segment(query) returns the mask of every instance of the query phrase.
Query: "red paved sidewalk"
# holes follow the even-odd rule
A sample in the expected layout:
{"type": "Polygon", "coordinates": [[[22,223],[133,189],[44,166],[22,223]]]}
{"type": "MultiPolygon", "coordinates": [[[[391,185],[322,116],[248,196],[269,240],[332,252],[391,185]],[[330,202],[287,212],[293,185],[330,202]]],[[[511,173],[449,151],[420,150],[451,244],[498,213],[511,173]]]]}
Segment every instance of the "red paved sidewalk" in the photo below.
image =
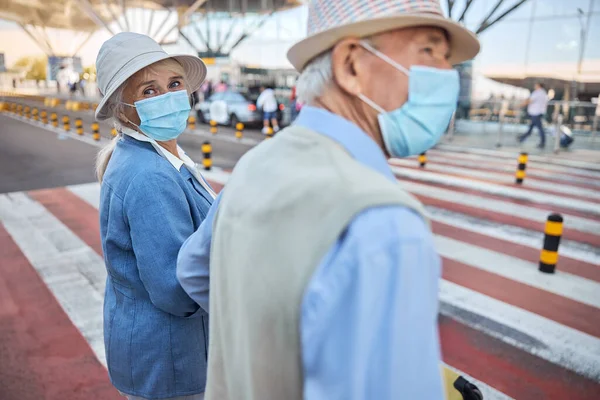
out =
{"type": "Polygon", "coordinates": [[[0,309],[0,400],[112,400],[123,399],[109,382],[107,371],[98,361],[86,341],[70,320],[3,226],[0,223],[0,309]]]}

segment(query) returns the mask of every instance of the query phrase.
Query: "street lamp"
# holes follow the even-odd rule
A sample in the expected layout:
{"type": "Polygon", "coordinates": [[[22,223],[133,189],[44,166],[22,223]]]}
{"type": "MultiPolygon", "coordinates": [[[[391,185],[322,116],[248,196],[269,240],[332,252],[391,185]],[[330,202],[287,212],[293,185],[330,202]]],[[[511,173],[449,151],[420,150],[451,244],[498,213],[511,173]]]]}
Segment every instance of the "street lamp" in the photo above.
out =
{"type": "Polygon", "coordinates": [[[574,78],[573,92],[573,99],[577,98],[579,85],[579,81],[581,80],[581,76],[582,64],[585,48],[587,33],[589,27],[593,4],[594,0],[590,0],[590,4],[589,8],[587,21],[584,21],[584,17],[585,15],[584,11],[580,8],[577,9],[578,13],[578,18],[580,25],[579,55],[578,59],[577,68],[577,75],[575,80],[574,78]]]}
{"type": "Polygon", "coordinates": [[[581,8],[577,8],[580,27],[580,32],[579,51],[579,55],[577,67],[578,78],[581,73],[582,63],[585,45],[586,34],[587,28],[586,24],[584,20],[584,12],[581,8]]]}

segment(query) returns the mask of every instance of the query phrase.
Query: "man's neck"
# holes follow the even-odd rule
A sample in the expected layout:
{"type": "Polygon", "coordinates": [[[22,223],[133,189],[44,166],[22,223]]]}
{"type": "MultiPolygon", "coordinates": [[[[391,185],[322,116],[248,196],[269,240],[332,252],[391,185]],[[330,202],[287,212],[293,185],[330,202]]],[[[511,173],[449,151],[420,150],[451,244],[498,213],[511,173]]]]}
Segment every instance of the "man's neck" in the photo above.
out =
{"type": "Polygon", "coordinates": [[[345,119],[351,122],[357,126],[377,143],[386,155],[387,153],[379,132],[379,125],[376,114],[372,112],[370,107],[357,98],[351,98],[341,94],[328,92],[328,93],[314,100],[311,106],[324,109],[345,119]]]}

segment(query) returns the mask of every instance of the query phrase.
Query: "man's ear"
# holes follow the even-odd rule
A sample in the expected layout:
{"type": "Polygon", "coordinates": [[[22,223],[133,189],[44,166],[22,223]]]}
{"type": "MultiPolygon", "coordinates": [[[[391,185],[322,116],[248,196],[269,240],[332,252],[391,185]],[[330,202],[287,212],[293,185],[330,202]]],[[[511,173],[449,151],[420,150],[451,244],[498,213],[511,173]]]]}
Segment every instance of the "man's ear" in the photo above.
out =
{"type": "Polygon", "coordinates": [[[362,48],[357,38],[347,38],[337,43],[332,50],[332,69],[333,79],[342,91],[352,96],[362,93],[362,80],[360,74],[363,69],[360,61],[360,57],[362,53],[362,48]]]}

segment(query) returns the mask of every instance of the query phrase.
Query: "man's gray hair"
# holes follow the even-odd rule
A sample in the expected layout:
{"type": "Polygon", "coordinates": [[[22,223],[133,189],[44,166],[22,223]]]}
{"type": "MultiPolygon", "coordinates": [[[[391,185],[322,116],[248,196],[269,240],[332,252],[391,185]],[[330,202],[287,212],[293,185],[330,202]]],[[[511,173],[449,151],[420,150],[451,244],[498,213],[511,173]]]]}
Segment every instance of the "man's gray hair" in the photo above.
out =
{"type": "Polygon", "coordinates": [[[327,87],[332,83],[333,76],[332,69],[332,49],[330,49],[315,58],[308,63],[300,75],[296,84],[296,89],[299,100],[309,105],[313,103],[315,99],[322,95],[327,87]]]}
{"type": "MultiPolygon", "coordinates": [[[[333,48],[312,59],[306,66],[298,78],[296,85],[296,90],[299,100],[309,105],[313,104],[315,99],[322,95],[329,85],[333,84],[332,59],[333,48]]],[[[373,35],[361,39],[375,48],[372,39],[373,35]]]]}

